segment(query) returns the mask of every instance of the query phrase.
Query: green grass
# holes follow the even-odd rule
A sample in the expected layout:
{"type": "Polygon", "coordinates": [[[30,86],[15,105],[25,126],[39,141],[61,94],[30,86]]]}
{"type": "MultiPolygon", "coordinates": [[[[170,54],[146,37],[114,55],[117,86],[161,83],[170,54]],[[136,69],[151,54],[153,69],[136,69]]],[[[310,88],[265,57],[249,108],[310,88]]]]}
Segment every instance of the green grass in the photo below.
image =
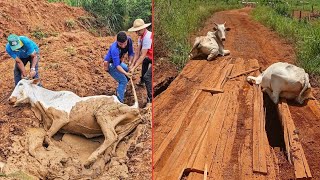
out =
{"type": "Polygon", "coordinates": [[[233,1],[229,0],[227,4],[227,0],[223,1],[203,1],[183,0],[177,1],[155,0],[154,5],[155,13],[154,11],[155,37],[155,57],[170,57],[170,60],[177,65],[180,69],[183,68],[187,61],[188,53],[191,48],[191,42],[189,42],[188,37],[194,32],[202,27],[206,19],[211,16],[214,12],[240,7],[237,1],[233,1]]]}
{"type": "MultiPolygon", "coordinates": [[[[122,30],[126,30],[132,26],[134,20],[138,18],[142,18],[146,23],[151,22],[151,0],[47,0],[50,2],[63,2],[70,6],[83,7],[87,11],[93,14],[96,18],[97,23],[102,25],[103,27],[107,27],[110,33],[110,34],[114,34],[122,30]]],[[[97,28],[90,31],[94,32],[98,31],[99,27],[95,27],[97,28]]]]}
{"type": "Polygon", "coordinates": [[[93,0],[48,0],[48,2],[63,2],[71,6],[76,6],[81,7],[84,1],[92,3],[90,2],[93,2],[93,0]]]}
{"type": "Polygon", "coordinates": [[[36,27],[33,31],[32,29],[31,35],[36,38],[40,40],[44,38],[48,37],[48,33],[47,33],[42,29],[38,27],[36,27]]]}
{"type": "Polygon", "coordinates": [[[274,30],[283,37],[289,40],[294,43],[296,49],[297,57],[297,64],[305,69],[309,73],[313,75],[320,75],[320,23],[311,23],[304,21],[300,22],[296,20],[280,15],[273,9],[271,7],[261,6],[254,9],[252,16],[257,20],[274,30]]]}

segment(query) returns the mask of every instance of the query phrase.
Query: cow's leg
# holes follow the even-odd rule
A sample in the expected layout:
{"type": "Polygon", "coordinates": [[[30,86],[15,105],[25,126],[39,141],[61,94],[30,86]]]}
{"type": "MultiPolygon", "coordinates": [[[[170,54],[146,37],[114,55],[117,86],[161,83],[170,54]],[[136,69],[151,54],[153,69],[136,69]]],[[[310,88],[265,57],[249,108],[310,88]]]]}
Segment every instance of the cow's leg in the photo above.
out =
{"type": "Polygon", "coordinates": [[[262,91],[267,93],[273,102],[276,104],[280,101],[279,100],[280,91],[276,90],[271,91],[271,89],[269,88],[264,88],[262,91]]]}
{"type": "Polygon", "coordinates": [[[98,157],[99,156],[113,143],[117,140],[117,135],[114,128],[114,124],[112,122],[111,124],[112,118],[112,117],[108,115],[104,115],[106,116],[96,116],[97,122],[100,126],[103,133],[105,137],[105,139],[102,145],[95,150],[89,157],[84,165],[87,169],[88,168],[92,165],[92,163],[96,161],[98,157]]]}
{"type": "Polygon", "coordinates": [[[223,50],[223,56],[229,55],[230,53],[230,51],[228,50],[223,50]]]}
{"type": "Polygon", "coordinates": [[[117,142],[114,143],[112,150],[113,155],[117,154],[116,153],[116,148],[120,141],[125,137],[135,128],[136,128],[141,121],[139,117],[138,119],[135,120],[123,126],[123,127],[119,133],[118,137],[117,142]]]}
{"type": "Polygon", "coordinates": [[[190,53],[188,57],[190,60],[198,56],[199,54],[199,53],[198,49],[195,49],[191,52],[190,53]]]}
{"type": "Polygon", "coordinates": [[[46,136],[44,140],[44,142],[46,145],[50,145],[51,141],[51,139],[50,138],[55,134],[65,125],[70,121],[66,118],[68,117],[64,117],[62,118],[57,118],[52,120],[52,124],[48,131],[47,130],[46,136]]]}
{"type": "Polygon", "coordinates": [[[191,59],[195,58],[198,54],[198,45],[199,45],[201,40],[200,39],[198,36],[195,40],[195,42],[190,52],[189,53],[189,59],[191,59]]]}
{"type": "Polygon", "coordinates": [[[210,52],[210,53],[207,58],[208,62],[209,61],[215,60],[213,59],[217,57],[219,53],[218,50],[214,49],[210,52]]]}

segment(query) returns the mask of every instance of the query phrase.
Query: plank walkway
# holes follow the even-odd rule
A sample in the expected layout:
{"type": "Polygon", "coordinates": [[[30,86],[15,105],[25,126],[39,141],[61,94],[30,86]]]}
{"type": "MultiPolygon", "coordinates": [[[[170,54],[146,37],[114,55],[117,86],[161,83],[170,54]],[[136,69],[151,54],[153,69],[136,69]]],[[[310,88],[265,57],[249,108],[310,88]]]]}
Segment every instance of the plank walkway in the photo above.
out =
{"type": "MultiPolygon", "coordinates": [[[[155,112],[155,140],[154,163],[154,176],[156,180],[169,179],[220,179],[277,179],[278,169],[277,160],[274,151],[269,145],[265,129],[265,110],[263,106],[263,96],[259,86],[248,84],[245,79],[248,74],[254,75],[258,74],[259,66],[258,61],[254,59],[249,60],[225,58],[219,62],[213,63],[194,61],[190,62],[177,79],[172,83],[177,85],[164,91],[168,96],[158,98],[160,103],[155,103],[155,110],[160,112],[155,112]],[[179,98],[184,98],[172,109],[167,110],[164,103],[168,103],[179,98]],[[182,97],[173,95],[179,91],[178,86],[182,87],[180,91],[185,91],[188,96],[182,97]],[[243,117],[240,114],[244,107],[248,112],[249,116],[243,117]],[[244,133],[242,139],[238,138],[237,135],[240,127],[244,133]],[[191,69],[199,73],[199,76],[191,71],[191,69]],[[242,104],[238,101],[242,98],[242,104]],[[157,117],[163,117],[163,119],[157,119],[157,117]],[[241,119],[243,124],[239,124],[241,119]],[[167,114],[160,113],[165,111],[167,114]],[[170,119],[168,116],[175,117],[170,119]]],[[[300,154],[303,164],[307,164],[300,152],[300,154]]],[[[303,152],[301,145],[296,145],[299,150],[303,152]]],[[[295,175],[298,177],[303,177],[299,172],[295,175]]],[[[296,137],[290,136],[287,140],[293,139],[296,137]]],[[[291,127],[292,123],[286,124],[286,126],[291,127]]],[[[294,159],[295,164],[299,165],[296,159],[294,159]]],[[[282,105],[279,109],[283,109],[282,105]]]]}

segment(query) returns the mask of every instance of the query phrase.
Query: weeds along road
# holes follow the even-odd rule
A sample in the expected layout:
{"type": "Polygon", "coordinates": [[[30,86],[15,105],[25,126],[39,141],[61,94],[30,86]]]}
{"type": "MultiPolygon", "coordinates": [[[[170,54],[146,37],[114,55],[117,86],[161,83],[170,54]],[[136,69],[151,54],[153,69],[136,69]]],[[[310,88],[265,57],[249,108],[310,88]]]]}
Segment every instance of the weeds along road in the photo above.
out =
{"type": "MultiPolygon", "coordinates": [[[[225,82],[224,77],[255,68],[259,66],[264,70],[274,62],[282,61],[294,64],[296,57],[292,46],[269,29],[251,19],[250,14],[251,8],[244,9],[219,12],[206,21],[204,27],[196,34],[190,37],[190,43],[194,40],[196,36],[204,35],[213,28],[214,22],[221,23],[225,22],[231,29],[227,34],[225,49],[229,49],[232,55],[225,57],[220,57],[216,60],[209,62],[205,60],[190,60],[178,76],[163,93],[156,97],[154,105],[154,169],[156,179],[177,178],[188,175],[188,179],[201,178],[201,171],[208,170],[208,177],[215,179],[251,179],[255,178],[264,179],[286,179],[295,178],[294,167],[286,160],[283,133],[276,106],[264,95],[264,104],[267,109],[266,116],[266,138],[261,140],[266,155],[267,173],[254,173],[252,163],[254,158],[252,145],[256,140],[253,136],[253,117],[255,105],[255,89],[245,81],[245,76],[241,76],[225,82]],[[199,90],[204,87],[216,87],[224,89],[223,93],[212,94],[199,90]]],[[[293,121],[299,132],[299,137],[313,176],[316,180],[320,178],[320,171],[318,163],[320,159],[320,126],[319,99],[301,105],[288,101],[289,107],[293,121]]],[[[318,93],[316,89],[312,92],[318,93]]]]}

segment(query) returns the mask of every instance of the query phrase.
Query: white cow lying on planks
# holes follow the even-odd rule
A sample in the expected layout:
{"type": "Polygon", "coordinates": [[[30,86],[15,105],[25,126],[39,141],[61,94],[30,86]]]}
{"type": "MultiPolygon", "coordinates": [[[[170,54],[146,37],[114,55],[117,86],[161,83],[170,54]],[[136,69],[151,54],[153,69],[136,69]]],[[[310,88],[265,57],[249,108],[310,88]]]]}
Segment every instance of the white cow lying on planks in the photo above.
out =
{"type": "MultiPolygon", "coordinates": [[[[37,86],[39,79],[29,80],[22,79],[17,85],[9,98],[9,102],[15,106],[24,103],[30,103],[32,111],[39,120],[43,120],[45,128],[47,131],[45,141],[50,142],[50,138],[60,130],[75,134],[83,135],[88,138],[104,135],[105,139],[102,145],[92,153],[84,165],[88,169],[94,161],[96,161],[99,155],[103,154],[106,149],[112,145],[113,145],[113,153],[119,141],[132,131],[141,121],[138,106],[138,102],[134,86],[133,91],[135,99],[135,104],[131,107],[125,104],[119,102],[116,96],[108,96],[102,95],[98,96],[80,97],[69,91],[53,91],[37,86]]],[[[132,80],[131,83],[133,87],[132,80]]]]}
{"type": "Polygon", "coordinates": [[[190,52],[189,53],[189,59],[192,59],[200,55],[208,55],[207,60],[210,61],[214,59],[219,55],[225,56],[230,54],[230,51],[224,49],[223,41],[225,41],[226,37],[226,31],[228,31],[231,29],[225,27],[225,23],[223,24],[216,24],[215,22],[216,27],[213,28],[214,32],[209,31],[206,36],[204,36],[196,37],[195,42],[190,52]]]}
{"type": "Polygon", "coordinates": [[[277,62],[268,67],[264,72],[257,77],[249,76],[247,77],[247,81],[251,83],[260,84],[263,89],[263,91],[267,93],[274,103],[277,104],[279,100],[279,97],[283,97],[287,99],[295,99],[298,103],[303,104],[304,100],[309,99],[314,99],[311,93],[311,86],[309,82],[309,76],[304,69],[298,67],[291,64],[281,62],[277,62]]]}

